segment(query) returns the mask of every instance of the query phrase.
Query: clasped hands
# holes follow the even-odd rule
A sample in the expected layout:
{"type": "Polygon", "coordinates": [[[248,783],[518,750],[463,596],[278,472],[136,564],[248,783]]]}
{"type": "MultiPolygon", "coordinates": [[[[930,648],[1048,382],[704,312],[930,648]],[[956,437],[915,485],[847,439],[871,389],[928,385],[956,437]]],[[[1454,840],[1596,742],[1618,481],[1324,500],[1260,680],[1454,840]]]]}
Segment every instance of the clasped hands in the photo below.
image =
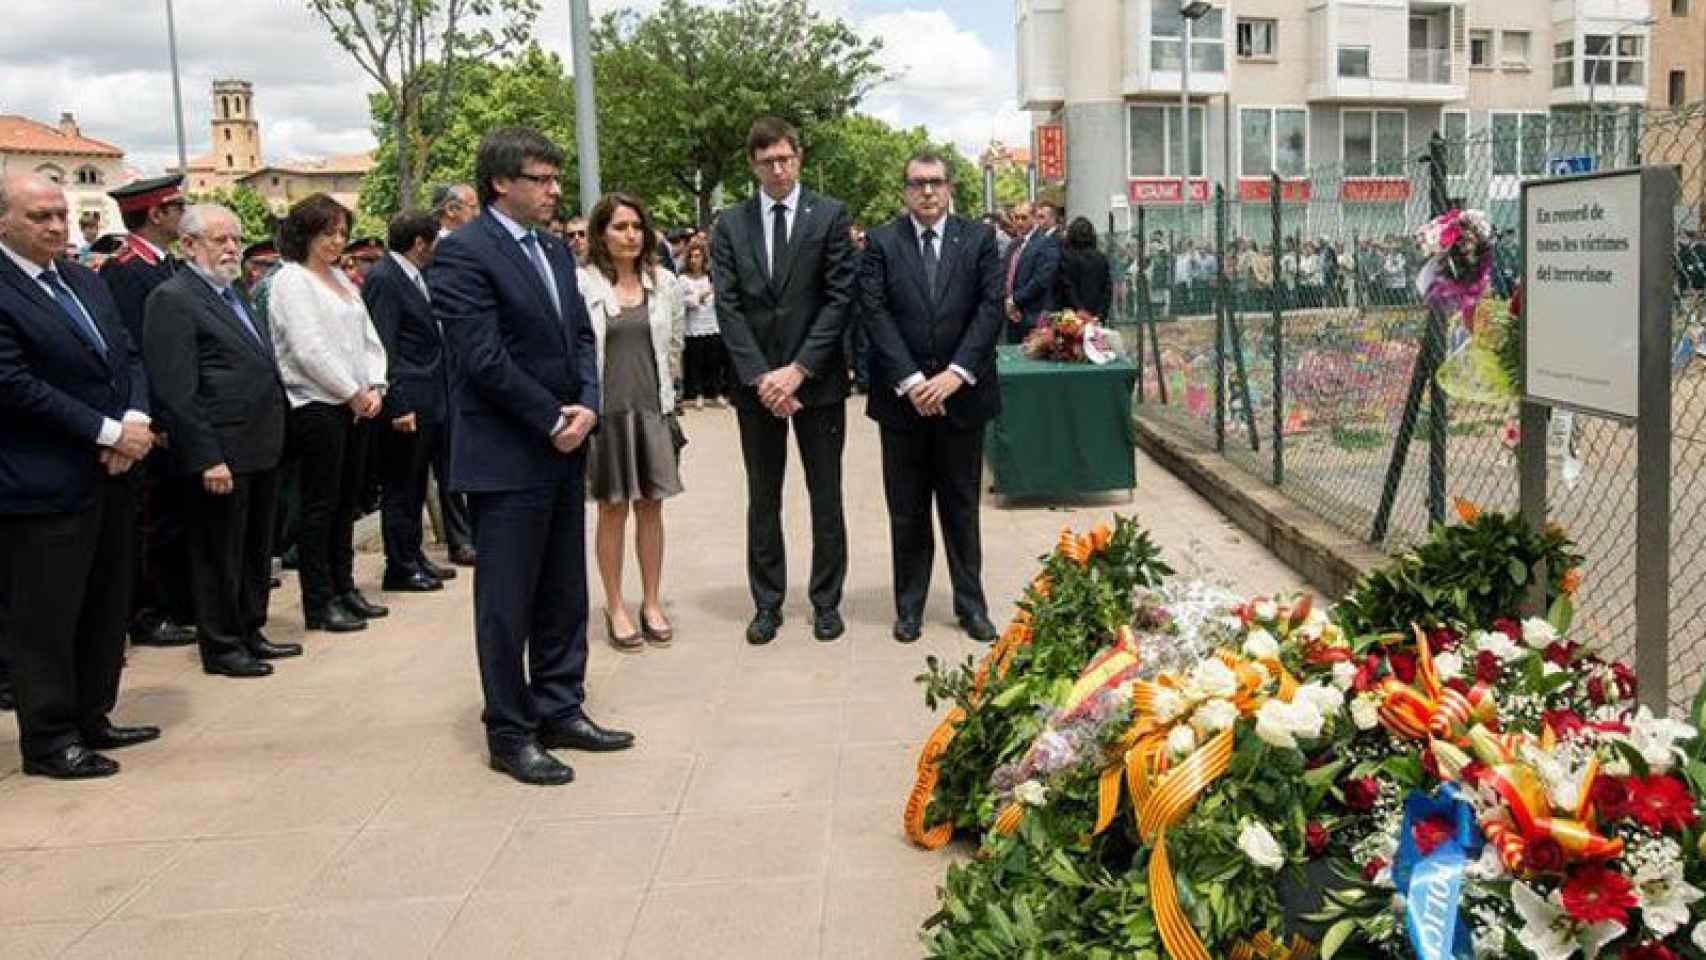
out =
{"type": "Polygon", "coordinates": [[[760,400],[773,415],[779,418],[787,418],[804,408],[794,395],[805,380],[805,373],[798,365],[792,363],[763,374],[754,384],[760,400]]]}
{"type": "Polygon", "coordinates": [[[580,447],[597,423],[597,414],[588,407],[577,405],[564,405],[560,408],[561,426],[551,437],[552,446],[561,454],[571,454],[580,447]]]}
{"type": "Polygon", "coordinates": [[[97,461],[113,476],[124,474],[136,463],[147,455],[155,443],[150,425],[137,420],[127,420],[120,423],[120,436],[112,446],[100,448],[97,461]]]}
{"type": "Polygon", "coordinates": [[[919,415],[925,417],[944,416],[946,412],[945,403],[964,386],[964,382],[958,374],[951,370],[944,371],[916,385],[909,390],[907,395],[919,415]]]}

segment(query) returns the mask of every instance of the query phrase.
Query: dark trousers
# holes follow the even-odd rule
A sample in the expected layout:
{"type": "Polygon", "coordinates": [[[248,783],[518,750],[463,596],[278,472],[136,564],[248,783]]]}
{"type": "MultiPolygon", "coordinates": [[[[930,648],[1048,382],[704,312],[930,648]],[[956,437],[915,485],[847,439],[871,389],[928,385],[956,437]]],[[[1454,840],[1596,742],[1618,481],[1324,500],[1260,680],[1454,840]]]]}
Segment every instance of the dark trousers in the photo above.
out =
{"type": "Polygon", "coordinates": [[[1019,344],[1023,342],[1026,336],[1030,332],[1031,326],[1023,322],[1016,323],[1009,319],[1005,327],[1005,342],[1009,344],[1019,344]]]}
{"type": "Polygon", "coordinates": [[[890,518],[893,581],[897,618],[921,618],[928,595],[934,559],[935,541],[932,520],[932,503],[940,521],[953,591],[953,608],[957,617],[988,614],[981,579],[981,541],[979,515],[984,429],[956,429],[940,418],[928,418],[919,429],[904,431],[883,427],[880,433],[884,491],[890,518]]]}
{"type": "Polygon", "coordinates": [[[298,458],[300,509],[298,540],[299,575],[305,613],[313,616],[325,610],[338,595],[353,590],[353,528],[361,497],[369,431],[366,421],[355,422],[349,409],[342,405],[311,403],[290,411],[289,424],[290,443],[298,458]]]}
{"type": "Polygon", "coordinates": [[[578,468],[572,477],[548,486],[501,492],[468,493],[476,540],[474,592],[477,650],[485,705],[482,715],[491,749],[502,752],[530,739],[541,724],[564,724],[581,716],[588,652],[585,632],[588,609],[585,561],[585,489],[583,472],[578,468]]]}
{"type": "Polygon", "coordinates": [[[80,741],[83,734],[106,720],[116,701],[123,658],[135,552],[136,494],[127,478],[104,478],[98,482],[92,504],[81,512],[0,517],[0,596],[6,599],[0,614],[0,636],[5,636],[15,685],[21,752],[27,758],[39,757],[80,741]]]}
{"type": "Polygon", "coordinates": [[[450,428],[447,422],[438,433],[432,449],[431,462],[433,481],[437,488],[442,528],[440,532],[449,548],[453,550],[462,550],[473,546],[474,540],[470,512],[464,494],[453,491],[449,475],[450,428]]]}
{"type": "Polygon", "coordinates": [[[269,599],[273,529],[279,488],[277,469],[236,475],[230,494],[214,495],[205,491],[198,476],[178,481],[190,486],[194,506],[189,551],[195,600],[197,635],[204,664],[244,651],[266,622],[269,599]]]}
{"type": "Polygon", "coordinates": [[[848,560],[848,546],[842,497],[842,460],[845,443],[845,401],[805,409],[785,420],[764,411],[738,410],[738,423],[748,488],[747,537],[747,567],[752,598],[758,609],[779,609],[785,599],[787,576],[782,517],[783,490],[789,429],[791,422],[804,471],[810,503],[813,537],[809,595],[813,608],[832,609],[840,605],[848,560]]]}
{"type": "Polygon", "coordinates": [[[725,378],[726,355],[720,334],[686,337],[683,354],[683,400],[720,398],[726,393],[725,378]]]}
{"type": "Polygon", "coordinates": [[[869,381],[868,370],[869,335],[861,314],[855,310],[850,310],[843,337],[844,352],[848,359],[855,383],[862,389],[868,388],[869,381]]]}
{"type": "Polygon", "coordinates": [[[146,459],[132,471],[141,479],[137,529],[138,547],[132,552],[134,585],[130,614],[131,624],[138,630],[149,630],[166,619],[182,624],[192,622],[194,611],[190,582],[188,550],[189,506],[183,486],[168,471],[168,459],[162,455],[146,459]]]}
{"type": "Polygon", "coordinates": [[[294,450],[287,448],[278,469],[279,483],[278,499],[275,516],[273,540],[275,555],[281,557],[289,556],[295,566],[297,540],[300,524],[300,500],[299,467],[294,450]]]}
{"type": "Polygon", "coordinates": [[[422,422],[414,433],[404,433],[389,429],[380,444],[382,480],[382,530],[388,571],[406,571],[417,568],[426,560],[422,547],[423,535],[422,519],[432,458],[442,430],[441,425],[422,422]]]}

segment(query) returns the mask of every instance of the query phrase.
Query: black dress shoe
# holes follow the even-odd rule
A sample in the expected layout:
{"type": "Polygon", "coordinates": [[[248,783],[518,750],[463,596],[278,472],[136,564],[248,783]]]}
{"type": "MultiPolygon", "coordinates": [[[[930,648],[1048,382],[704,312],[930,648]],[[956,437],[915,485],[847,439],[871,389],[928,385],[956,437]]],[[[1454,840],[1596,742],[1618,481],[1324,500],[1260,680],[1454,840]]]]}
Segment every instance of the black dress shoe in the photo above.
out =
{"type": "Polygon", "coordinates": [[[405,571],[386,571],[382,581],[382,589],[391,592],[431,592],[443,589],[443,581],[422,570],[412,569],[405,571]]]}
{"type": "Polygon", "coordinates": [[[813,632],[817,640],[827,642],[835,640],[844,635],[847,628],[843,619],[836,608],[820,608],[814,611],[813,632]]]}
{"type": "Polygon", "coordinates": [[[477,555],[475,549],[469,545],[460,547],[452,547],[449,552],[449,558],[452,564],[458,566],[471,567],[476,564],[477,555]]]}
{"type": "Polygon", "coordinates": [[[490,754],[489,764],[492,769],[506,774],[525,784],[551,786],[568,784],[574,780],[574,770],[546,753],[535,743],[529,742],[507,750],[493,750],[490,754]]]}
{"type": "Polygon", "coordinates": [[[346,610],[364,619],[376,619],[388,616],[389,609],[381,605],[375,604],[365,598],[359,590],[351,590],[339,596],[337,600],[346,610]]]}
{"type": "Polygon", "coordinates": [[[986,615],[980,613],[962,616],[958,620],[959,625],[970,638],[981,643],[991,643],[998,638],[998,631],[986,615]]]}
{"type": "Polygon", "coordinates": [[[259,660],[270,660],[301,656],[304,649],[301,644],[294,643],[274,644],[257,631],[247,639],[244,645],[250,655],[259,660]]]}
{"type": "Polygon", "coordinates": [[[627,749],[633,745],[636,737],[629,732],[603,728],[584,715],[566,723],[541,727],[538,736],[540,745],[548,749],[572,749],[593,752],[609,752],[627,749]]]}
{"type": "Polygon", "coordinates": [[[455,579],[458,573],[454,566],[441,566],[424,559],[416,565],[420,570],[441,581],[447,581],[455,579]]]}
{"type": "Polygon", "coordinates": [[[764,645],[773,641],[784,620],[779,609],[765,608],[757,611],[746,631],[747,643],[754,645],[764,645]]]}
{"type": "Polygon", "coordinates": [[[173,647],[190,645],[196,642],[195,628],[175,623],[169,619],[163,619],[150,628],[132,631],[131,637],[133,644],[146,646],[173,647]]]}
{"type": "Polygon", "coordinates": [[[23,759],[22,770],[25,774],[41,776],[62,780],[76,780],[100,778],[117,774],[121,768],[117,762],[74,743],[61,749],[39,757],[23,759]]]}
{"type": "Polygon", "coordinates": [[[319,612],[305,615],[305,628],[311,630],[322,630],[334,633],[345,633],[365,630],[367,626],[366,620],[345,609],[340,603],[334,602],[319,612]]]}
{"type": "Polygon", "coordinates": [[[154,726],[118,726],[107,722],[102,726],[84,732],[83,741],[88,749],[118,749],[156,740],[161,736],[161,728],[154,726]]]}
{"type": "Polygon", "coordinates": [[[210,675],[227,676],[237,678],[256,678],[269,676],[275,671],[271,664],[262,661],[246,651],[240,651],[204,661],[204,672],[210,675]]]}
{"type": "Polygon", "coordinates": [[[896,641],[902,643],[912,643],[920,639],[922,630],[921,623],[921,618],[913,616],[903,616],[897,619],[893,629],[893,635],[896,641]]]}

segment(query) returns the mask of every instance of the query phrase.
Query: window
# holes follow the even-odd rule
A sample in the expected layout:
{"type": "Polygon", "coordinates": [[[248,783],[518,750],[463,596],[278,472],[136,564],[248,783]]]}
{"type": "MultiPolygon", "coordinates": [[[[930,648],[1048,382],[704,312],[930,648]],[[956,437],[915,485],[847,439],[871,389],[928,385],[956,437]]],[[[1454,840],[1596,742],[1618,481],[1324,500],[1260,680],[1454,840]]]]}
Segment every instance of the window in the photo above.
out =
{"type": "Polygon", "coordinates": [[[1449,175],[1458,176],[1464,175],[1467,169],[1467,141],[1469,134],[1469,113],[1462,111],[1447,111],[1442,114],[1441,134],[1445,142],[1445,163],[1449,175]]]}
{"type": "Polygon", "coordinates": [[[1595,84],[1642,85],[1644,81],[1644,36],[1617,36],[1614,48],[1611,36],[1589,34],[1584,39],[1583,53],[1584,83],[1595,84]]]}
{"type": "Polygon", "coordinates": [[[1405,171],[1408,115],[1402,110],[1347,110],[1342,113],[1342,156],[1344,172],[1346,177],[1401,176],[1405,171]]]}
{"type": "MultiPolygon", "coordinates": [[[[1184,19],[1180,13],[1177,0],[1153,0],[1151,7],[1151,70],[1176,71],[1180,69],[1180,49],[1182,45],[1184,19]]],[[[1225,70],[1225,9],[1212,6],[1207,14],[1193,22],[1191,42],[1191,67],[1192,71],[1221,72],[1225,70]]]]}
{"type": "Polygon", "coordinates": [[[1689,5],[1688,0],[1671,0],[1671,15],[1675,17],[1684,17],[1688,16],[1689,5]]]}
{"type": "Polygon", "coordinates": [[[1554,88],[1570,87],[1574,82],[1574,40],[1567,40],[1554,44],[1553,83],[1554,88]]]}
{"type": "Polygon", "coordinates": [[[99,185],[102,181],[102,176],[99,170],[92,166],[85,166],[78,169],[76,176],[77,182],[82,185],[99,185]]]}
{"type": "Polygon", "coordinates": [[[1370,49],[1366,46],[1340,46],[1338,50],[1338,76],[1346,78],[1368,78],[1370,74],[1370,49]]]}
{"type": "Polygon", "coordinates": [[[1530,33],[1525,31],[1504,30],[1501,34],[1501,65],[1505,67],[1516,67],[1527,68],[1530,63],[1530,33]]]}
{"type": "Polygon", "coordinates": [[[64,172],[59,168],[51,164],[45,164],[38,167],[35,172],[45,177],[56,184],[63,183],[64,179],[64,172]]]}
{"type": "Polygon", "coordinates": [[[1550,123],[1549,115],[1542,113],[1494,112],[1491,116],[1492,162],[1494,175],[1539,175],[1545,172],[1550,123]]]}
{"type": "Polygon", "coordinates": [[[234,167],[235,165],[233,156],[228,154],[225,159],[227,167],[234,167]]]}
{"type": "Polygon", "coordinates": [[[1668,102],[1670,106],[1675,107],[1683,106],[1686,99],[1686,73],[1682,70],[1671,70],[1668,79],[1668,102]]]}
{"type": "MultiPolygon", "coordinates": [[[[1166,106],[1134,105],[1128,109],[1128,176],[1133,177],[1155,177],[1180,176],[1179,108],[1175,105],[1166,106]]],[[[1204,145],[1206,126],[1206,113],[1203,107],[1192,107],[1190,129],[1191,172],[1193,176],[1204,176],[1206,166],[1204,145]]]]}
{"type": "Polygon", "coordinates": [[[270,179],[271,185],[275,187],[279,185],[280,181],[279,176],[272,176],[270,179]]]}
{"type": "Polygon", "coordinates": [[[1307,110],[1298,108],[1242,108],[1240,112],[1241,139],[1240,146],[1240,175],[1246,177],[1266,177],[1276,172],[1283,177],[1299,177],[1305,175],[1307,164],[1307,110]]]}
{"type": "Polygon", "coordinates": [[[1492,38],[1491,31],[1486,29],[1476,29],[1470,31],[1470,66],[1476,68],[1490,68],[1492,64],[1492,38]]]}
{"type": "Polygon", "coordinates": [[[229,142],[232,138],[232,134],[231,129],[227,127],[224,130],[225,141],[229,142]]]}
{"type": "Polygon", "coordinates": [[[1276,54],[1277,21],[1272,19],[1240,19],[1237,24],[1237,55],[1242,59],[1273,58],[1276,54]]]}
{"type": "Polygon", "coordinates": [[[1628,85],[1639,86],[1644,83],[1644,61],[1642,53],[1643,38],[1638,36],[1622,36],[1618,38],[1615,81],[1618,85],[1628,85]]]}

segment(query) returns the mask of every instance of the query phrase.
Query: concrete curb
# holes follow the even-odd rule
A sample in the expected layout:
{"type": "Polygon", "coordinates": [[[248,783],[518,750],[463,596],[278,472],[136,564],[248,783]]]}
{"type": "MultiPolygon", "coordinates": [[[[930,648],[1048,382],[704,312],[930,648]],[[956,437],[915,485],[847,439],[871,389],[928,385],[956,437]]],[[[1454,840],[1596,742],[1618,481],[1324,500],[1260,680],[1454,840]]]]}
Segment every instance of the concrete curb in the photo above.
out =
{"type": "Polygon", "coordinates": [[[1330,526],[1270,486],[1168,426],[1133,417],[1138,445],[1153,458],[1329,597],[1341,597],[1363,573],[1388,559],[1377,549],[1330,526]]]}

